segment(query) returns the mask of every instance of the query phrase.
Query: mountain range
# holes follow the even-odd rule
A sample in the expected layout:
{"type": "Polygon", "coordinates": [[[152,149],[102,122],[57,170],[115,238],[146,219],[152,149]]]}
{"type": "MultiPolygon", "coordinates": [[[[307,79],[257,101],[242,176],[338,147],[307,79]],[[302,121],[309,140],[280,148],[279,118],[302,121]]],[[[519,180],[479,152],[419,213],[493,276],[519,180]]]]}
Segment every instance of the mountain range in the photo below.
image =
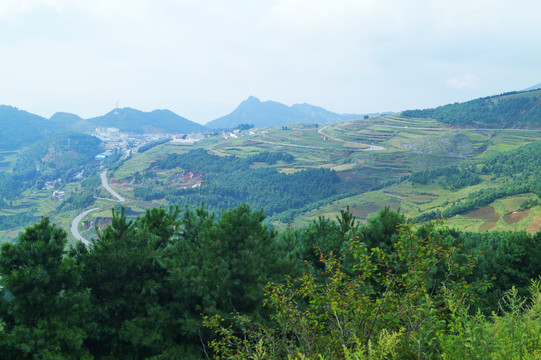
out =
{"type": "MultiPolygon", "coordinates": [[[[388,114],[338,114],[317,106],[304,103],[289,106],[273,101],[262,101],[251,95],[229,114],[202,125],[180,116],[169,110],[155,110],[146,112],[131,108],[117,108],[101,116],[85,119],[71,113],[57,112],[49,119],[6,105],[0,105],[0,150],[16,149],[33,143],[53,134],[65,131],[92,132],[97,127],[115,127],[123,131],[137,134],[148,133],[189,133],[220,129],[231,129],[243,124],[249,124],[255,127],[265,127],[284,126],[301,123],[326,124],[351,121],[362,118],[388,114]]],[[[402,115],[421,118],[433,118],[453,126],[467,126],[497,128],[541,128],[541,83],[526,91],[509,93],[481,98],[466,102],[446,105],[431,109],[403,111],[402,115]]]]}
{"type": "Polygon", "coordinates": [[[286,125],[301,123],[312,123],[325,124],[353,120],[362,117],[362,115],[350,114],[339,114],[331,112],[319,107],[307,104],[297,104],[290,107],[273,101],[262,102],[258,99],[251,96],[240,104],[232,113],[218,119],[211,121],[205,126],[189,120],[169,110],[155,110],[146,112],[131,108],[117,108],[101,116],[85,119],[75,114],[63,112],[57,112],[48,119],[11,106],[4,105],[0,106],[0,150],[8,150],[22,147],[44,139],[48,136],[62,131],[73,131],[90,133],[97,127],[112,127],[117,128],[121,131],[137,134],[148,133],[185,133],[202,132],[212,129],[225,128],[233,128],[243,123],[248,123],[258,127],[266,127],[286,125]]]}
{"type": "Polygon", "coordinates": [[[289,106],[273,101],[261,101],[255,97],[251,96],[241,103],[234,111],[227,115],[207,123],[206,126],[213,129],[220,128],[234,128],[242,124],[250,124],[256,127],[268,127],[288,125],[303,123],[316,123],[321,125],[355,120],[363,117],[363,115],[355,114],[338,114],[316,106],[311,105],[306,103],[289,106]]]}

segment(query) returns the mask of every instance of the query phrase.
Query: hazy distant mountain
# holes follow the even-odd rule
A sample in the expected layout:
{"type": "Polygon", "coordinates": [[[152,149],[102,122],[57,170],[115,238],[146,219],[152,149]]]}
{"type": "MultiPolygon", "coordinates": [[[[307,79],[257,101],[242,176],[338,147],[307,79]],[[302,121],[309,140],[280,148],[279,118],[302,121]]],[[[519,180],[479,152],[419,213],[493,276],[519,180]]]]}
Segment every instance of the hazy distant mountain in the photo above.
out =
{"type": "Polygon", "coordinates": [[[58,130],[57,125],[40,116],[21,110],[15,107],[4,105],[0,105],[0,149],[2,150],[19,148],[43,139],[58,130]]]}
{"type": "Polygon", "coordinates": [[[63,112],[57,112],[51,116],[49,120],[53,122],[61,124],[74,123],[83,120],[82,118],[75,114],[63,112]]]}
{"type": "Polygon", "coordinates": [[[149,112],[145,112],[130,108],[124,108],[120,109],[115,109],[102,116],[92,118],[87,121],[97,127],[115,127],[125,132],[140,133],[187,133],[204,131],[205,127],[180,116],[168,110],[156,110],[149,112]]]}
{"type": "Polygon", "coordinates": [[[58,112],[49,118],[49,121],[57,125],[61,130],[66,131],[88,132],[93,131],[95,127],[84,119],[75,114],[71,113],[62,112],[58,112]]]}
{"type": "Polygon", "coordinates": [[[534,90],[541,89],[541,83],[540,82],[539,84],[532,86],[523,90],[524,91],[530,91],[534,90]]]}
{"type": "Polygon", "coordinates": [[[266,101],[262,102],[257,98],[250,96],[247,100],[243,101],[232,113],[210,122],[205,125],[210,128],[233,128],[241,124],[252,124],[256,127],[267,127],[288,125],[302,123],[309,123],[326,124],[352,120],[362,118],[362,115],[350,114],[343,115],[328,111],[322,108],[308,104],[296,104],[289,107],[283,104],[272,101],[266,101]]]}

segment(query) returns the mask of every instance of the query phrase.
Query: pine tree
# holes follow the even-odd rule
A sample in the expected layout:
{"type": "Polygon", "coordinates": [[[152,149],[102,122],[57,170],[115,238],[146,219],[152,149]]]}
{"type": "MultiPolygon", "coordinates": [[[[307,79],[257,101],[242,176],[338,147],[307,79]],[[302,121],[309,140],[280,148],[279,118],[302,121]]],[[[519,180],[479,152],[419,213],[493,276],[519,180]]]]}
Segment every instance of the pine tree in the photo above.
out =
{"type": "Polygon", "coordinates": [[[43,218],[39,223],[27,228],[14,244],[3,244],[0,254],[0,317],[4,322],[3,333],[0,338],[0,353],[3,358],[16,359],[56,358],[71,359],[79,359],[92,358],[82,344],[86,336],[86,330],[92,326],[88,321],[89,299],[89,292],[79,289],[82,269],[71,257],[67,256],[65,249],[67,238],[65,231],[50,223],[49,218],[43,218]]]}

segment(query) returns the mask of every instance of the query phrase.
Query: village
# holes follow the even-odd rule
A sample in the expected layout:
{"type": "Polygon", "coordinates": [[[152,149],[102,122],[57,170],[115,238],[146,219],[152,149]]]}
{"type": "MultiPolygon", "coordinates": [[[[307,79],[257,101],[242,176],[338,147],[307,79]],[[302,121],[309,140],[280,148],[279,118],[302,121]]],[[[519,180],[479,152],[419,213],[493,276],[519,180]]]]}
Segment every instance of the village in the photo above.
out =
{"type": "MultiPolygon", "coordinates": [[[[92,135],[103,141],[105,150],[95,155],[94,159],[100,163],[111,158],[116,154],[121,153],[123,158],[125,158],[140,151],[145,151],[146,147],[150,146],[154,143],[168,142],[173,145],[182,146],[192,146],[199,141],[211,135],[202,133],[180,134],[136,134],[121,132],[118,128],[110,127],[98,127],[92,135]]],[[[183,171],[172,176],[170,180],[172,186],[180,188],[195,188],[203,185],[202,174],[195,172],[187,171],[183,171]]],[[[53,190],[52,197],[60,202],[64,200],[65,192],[57,188],[65,182],[60,178],[46,181],[40,190],[53,190]]],[[[225,138],[235,138],[256,135],[253,129],[246,131],[237,129],[230,131],[223,131],[220,135],[225,138]]],[[[72,179],[68,179],[65,181],[78,180],[83,180],[85,176],[83,169],[74,175],[72,179]]],[[[100,164],[101,168],[108,166],[107,162],[100,164]]]]}
{"type": "MultiPolygon", "coordinates": [[[[117,149],[127,152],[129,151],[136,153],[143,146],[155,141],[170,140],[172,144],[179,145],[190,146],[205,138],[205,135],[201,133],[183,134],[169,134],[165,133],[161,134],[129,134],[121,131],[117,128],[109,127],[103,127],[101,128],[96,128],[93,135],[103,141],[107,150],[111,151],[117,149]]],[[[109,155],[104,155],[105,156],[98,159],[104,159],[109,155]]]]}

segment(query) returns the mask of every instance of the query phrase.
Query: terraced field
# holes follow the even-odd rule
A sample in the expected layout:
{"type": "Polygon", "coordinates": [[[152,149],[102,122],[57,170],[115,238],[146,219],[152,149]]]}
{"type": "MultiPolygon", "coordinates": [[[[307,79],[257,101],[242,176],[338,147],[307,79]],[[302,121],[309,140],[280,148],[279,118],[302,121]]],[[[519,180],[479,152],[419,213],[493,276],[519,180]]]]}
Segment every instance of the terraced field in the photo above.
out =
{"type": "MultiPolygon", "coordinates": [[[[328,168],[337,172],[341,180],[338,194],[326,202],[315,203],[293,212],[293,226],[303,225],[321,215],[334,218],[347,205],[362,222],[385,206],[399,208],[410,218],[425,212],[445,208],[483,187],[494,187],[503,184],[506,179],[492,179],[488,176],[481,176],[483,183],[456,191],[443,190],[437,183],[416,186],[406,179],[412,172],[459,163],[464,160],[482,158],[489,155],[513,149],[523,144],[541,140],[541,131],[466,129],[452,128],[433,120],[409,118],[398,115],[389,115],[385,117],[366,119],[323,127],[307,124],[277,128],[251,129],[234,136],[223,134],[207,138],[191,146],[181,146],[168,143],[157,146],[143,153],[134,155],[109,171],[111,186],[127,200],[125,204],[132,215],[142,214],[146,208],[169,204],[164,200],[142,201],[134,198],[134,175],[152,171],[154,184],[168,184],[176,170],[165,171],[155,169],[152,163],[172,153],[181,154],[195,148],[203,148],[216,155],[245,157],[265,151],[284,152],[293,155],[295,159],[291,164],[278,163],[271,165],[260,163],[253,164],[251,168],[273,167],[280,172],[289,174],[312,168],[328,168]]],[[[526,210],[519,209],[521,203],[536,195],[527,194],[498,200],[478,211],[456,216],[448,220],[449,225],[475,231],[507,229],[537,231],[541,228],[541,208],[536,206],[526,210]]],[[[19,212],[35,211],[36,217],[53,214],[59,203],[46,192],[28,192],[9,209],[0,209],[0,215],[13,215],[19,212]]],[[[114,205],[104,192],[99,192],[96,206],[107,210],[114,205]]],[[[52,219],[67,230],[73,213],[66,212],[52,219]]],[[[110,210],[92,212],[86,220],[109,218],[110,210]]],[[[280,213],[269,217],[270,222],[280,227],[286,226],[280,220],[280,213]]],[[[14,232],[0,231],[0,242],[12,237],[14,232]]],[[[85,237],[95,236],[95,230],[80,229],[85,237]]],[[[13,164],[16,154],[2,154],[3,158],[13,164]]],[[[75,190],[76,183],[65,187],[67,194],[75,190]]]]}

